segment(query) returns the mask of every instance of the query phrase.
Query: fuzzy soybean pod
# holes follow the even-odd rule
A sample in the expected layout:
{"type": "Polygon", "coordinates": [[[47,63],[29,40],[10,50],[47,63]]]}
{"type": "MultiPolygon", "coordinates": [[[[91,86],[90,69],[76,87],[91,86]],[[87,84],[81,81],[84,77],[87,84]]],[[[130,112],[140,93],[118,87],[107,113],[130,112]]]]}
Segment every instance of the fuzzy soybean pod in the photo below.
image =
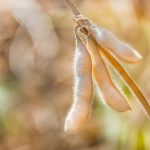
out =
{"type": "Polygon", "coordinates": [[[116,87],[112,81],[111,79],[105,63],[104,62],[102,57],[98,50],[98,46],[94,40],[90,37],[88,39],[88,49],[91,56],[92,62],[92,70],[93,76],[97,84],[100,89],[104,99],[107,104],[112,108],[118,111],[123,112],[124,112],[130,109],[130,107],[126,100],[120,92],[116,87]]]}
{"type": "Polygon", "coordinates": [[[107,48],[122,60],[129,63],[134,63],[139,62],[142,58],[142,56],[133,48],[127,44],[121,41],[117,38],[110,32],[104,28],[100,27],[98,27],[93,23],[91,21],[87,20],[87,22],[91,32],[98,43],[99,44],[107,48]]]}
{"type": "Polygon", "coordinates": [[[76,47],[74,59],[74,67],[73,65],[74,73],[74,81],[73,94],[74,92],[73,102],[72,106],[67,116],[65,123],[65,131],[70,132],[77,132],[81,130],[85,125],[89,118],[91,109],[91,103],[93,86],[92,79],[92,67],[91,58],[86,47],[84,45],[81,40],[77,35],[76,38],[76,47]]]}

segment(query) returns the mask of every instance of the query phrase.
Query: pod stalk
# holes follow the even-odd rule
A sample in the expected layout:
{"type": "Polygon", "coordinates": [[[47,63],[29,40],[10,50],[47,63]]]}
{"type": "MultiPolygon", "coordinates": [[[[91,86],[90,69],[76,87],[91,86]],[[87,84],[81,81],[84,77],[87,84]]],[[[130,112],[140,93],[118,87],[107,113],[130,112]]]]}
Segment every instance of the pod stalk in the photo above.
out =
{"type": "Polygon", "coordinates": [[[64,0],[64,1],[69,8],[72,12],[75,17],[79,16],[80,14],[80,13],[75,5],[69,0],[64,0]]]}

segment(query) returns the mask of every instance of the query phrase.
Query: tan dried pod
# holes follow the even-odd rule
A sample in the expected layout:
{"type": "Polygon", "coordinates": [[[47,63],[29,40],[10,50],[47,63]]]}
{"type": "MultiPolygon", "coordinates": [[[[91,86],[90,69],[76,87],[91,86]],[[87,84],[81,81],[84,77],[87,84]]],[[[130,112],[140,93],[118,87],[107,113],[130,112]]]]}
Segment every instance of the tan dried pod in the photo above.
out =
{"type": "Polygon", "coordinates": [[[113,52],[117,57],[126,62],[132,63],[139,62],[142,58],[142,56],[133,48],[127,44],[123,42],[118,39],[110,32],[104,28],[100,27],[98,27],[93,23],[90,21],[88,22],[91,32],[95,38],[98,43],[103,46],[107,48],[113,52]]]}
{"type": "Polygon", "coordinates": [[[101,55],[100,54],[98,50],[97,45],[90,36],[88,39],[88,49],[92,59],[92,70],[93,76],[97,84],[100,89],[104,99],[109,106],[118,111],[123,112],[124,112],[130,109],[130,107],[126,100],[120,92],[116,87],[112,81],[110,77],[109,73],[101,55]]]}
{"type": "Polygon", "coordinates": [[[76,41],[76,47],[74,59],[74,85],[73,90],[74,94],[74,98],[72,106],[67,116],[65,123],[65,131],[70,132],[77,132],[81,130],[85,125],[88,120],[90,115],[91,105],[91,101],[93,88],[92,77],[92,65],[90,56],[87,49],[86,48],[79,37],[77,36],[76,35],[77,40],[76,41]]]}

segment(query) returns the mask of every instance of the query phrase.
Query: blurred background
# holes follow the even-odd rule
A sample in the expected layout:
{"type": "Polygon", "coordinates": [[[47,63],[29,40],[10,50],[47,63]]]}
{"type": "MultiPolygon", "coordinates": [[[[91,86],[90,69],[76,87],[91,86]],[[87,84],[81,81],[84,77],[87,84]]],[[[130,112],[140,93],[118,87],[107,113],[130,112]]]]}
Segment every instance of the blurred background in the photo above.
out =
{"type": "MultiPolygon", "coordinates": [[[[130,91],[120,77],[113,72],[113,80],[117,83],[128,98],[133,111],[125,113],[119,113],[106,106],[98,96],[96,90],[93,95],[93,108],[89,122],[82,132],[75,134],[68,134],[64,132],[64,123],[67,112],[72,102],[72,81],[73,77],[72,70],[72,63],[75,44],[74,29],[76,24],[72,19],[72,15],[62,0],[0,0],[0,150],[150,150],[150,123],[136,97],[130,91]]],[[[80,12],[97,24],[107,28],[121,39],[134,47],[143,55],[144,59],[138,64],[122,64],[141,88],[148,100],[150,100],[150,8],[150,0],[74,0],[80,12]]]]}

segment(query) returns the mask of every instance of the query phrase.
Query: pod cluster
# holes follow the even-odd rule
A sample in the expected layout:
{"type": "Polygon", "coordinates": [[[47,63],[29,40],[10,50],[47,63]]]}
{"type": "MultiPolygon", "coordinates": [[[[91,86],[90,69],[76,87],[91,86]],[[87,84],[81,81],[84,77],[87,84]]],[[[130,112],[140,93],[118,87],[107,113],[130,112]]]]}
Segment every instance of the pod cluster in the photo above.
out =
{"type": "MultiPolygon", "coordinates": [[[[101,92],[103,97],[105,101],[111,108],[120,112],[124,112],[130,110],[130,107],[126,99],[115,85],[112,80],[109,73],[107,65],[110,65],[110,63],[105,64],[108,61],[113,60],[114,57],[126,62],[131,63],[139,62],[143,57],[134,49],[130,46],[116,38],[114,35],[107,30],[101,27],[98,27],[93,23],[89,20],[82,17],[79,17],[77,21],[80,25],[77,29],[75,33],[76,33],[76,45],[74,57],[74,63],[73,67],[74,73],[73,99],[73,104],[66,118],[65,125],[65,131],[70,132],[77,132],[81,130],[86,124],[88,120],[90,115],[92,99],[93,87],[93,80],[95,80],[98,87],[101,92]],[[86,35],[86,43],[82,36],[82,35],[78,33],[81,32],[86,35]],[[82,26],[83,22],[86,27],[82,26]],[[110,56],[110,58],[106,56],[110,56]]],[[[114,66],[116,69],[118,62],[114,66]]]]}

